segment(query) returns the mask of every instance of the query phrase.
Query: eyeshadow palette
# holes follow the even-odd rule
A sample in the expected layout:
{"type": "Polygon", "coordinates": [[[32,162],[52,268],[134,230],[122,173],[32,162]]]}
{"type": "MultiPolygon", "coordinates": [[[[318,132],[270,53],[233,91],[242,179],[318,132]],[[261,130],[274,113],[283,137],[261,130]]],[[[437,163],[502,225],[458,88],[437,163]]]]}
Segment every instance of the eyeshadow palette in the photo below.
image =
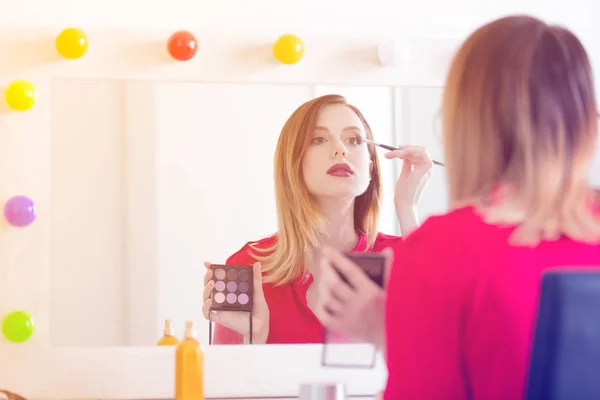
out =
{"type": "Polygon", "coordinates": [[[211,295],[212,301],[211,309],[216,310],[247,311],[252,311],[253,289],[253,266],[210,265],[213,271],[213,275],[212,279],[215,285],[211,295]]]}

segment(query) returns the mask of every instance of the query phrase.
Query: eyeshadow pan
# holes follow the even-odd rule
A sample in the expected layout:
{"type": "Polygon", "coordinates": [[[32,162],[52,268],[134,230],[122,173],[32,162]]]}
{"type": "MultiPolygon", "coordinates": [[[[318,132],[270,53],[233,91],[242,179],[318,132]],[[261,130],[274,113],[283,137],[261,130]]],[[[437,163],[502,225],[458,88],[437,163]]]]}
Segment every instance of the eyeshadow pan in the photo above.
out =
{"type": "Polygon", "coordinates": [[[215,283],[215,289],[220,292],[224,291],[226,287],[225,283],[224,282],[220,280],[215,283]]]}
{"type": "Polygon", "coordinates": [[[226,298],[228,303],[230,304],[234,304],[237,300],[237,295],[234,293],[229,293],[226,298]]]}
{"type": "Polygon", "coordinates": [[[248,291],[249,287],[249,286],[248,282],[241,282],[238,287],[240,292],[246,293],[248,291]]]}
{"type": "Polygon", "coordinates": [[[229,269],[227,272],[227,278],[230,280],[236,280],[238,275],[237,270],[235,269],[229,269]]]}
{"type": "Polygon", "coordinates": [[[246,270],[241,270],[239,274],[239,280],[242,281],[248,281],[249,277],[249,272],[246,270]]]}
{"type": "Polygon", "coordinates": [[[219,292],[214,295],[214,299],[216,303],[220,304],[224,302],[225,300],[225,295],[223,293],[219,292]]]}
{"type": "Polygon", "coordinates": [[[234,281],[229,281],[227,284],[227,290],[230,292],[235,292],[238,288],[238,286],[236,282],[234,281]]]}
{"type": "Polygon", "coordinates": [[[226,271],[220,268],[215,270],[214,274],[217,279],[221,280],[225,279],[226,275],[226,271]]]}
{"type": "Polygon", "coordinates": [[[247,294],[243,293],[238,296],[238,301],[239,303],[244,305],[248,303],[249,299],[247,294]]]}

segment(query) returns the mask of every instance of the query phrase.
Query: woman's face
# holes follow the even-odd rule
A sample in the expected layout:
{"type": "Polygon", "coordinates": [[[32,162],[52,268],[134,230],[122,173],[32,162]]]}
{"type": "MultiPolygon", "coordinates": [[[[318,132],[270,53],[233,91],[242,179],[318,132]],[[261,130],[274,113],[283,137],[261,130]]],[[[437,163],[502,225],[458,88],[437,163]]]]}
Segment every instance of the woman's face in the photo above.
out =
{"type": "Polygon", "coordinates": [[[354,198],[364,193],[368,187],[371,178],[370,176],[372,164],[367,144],[361,144],[360,137],[366,138],[365,129],[359,117],[347,106],[343,104],[331,104],[322,108],[318,116],[315,129],[308,133],[312,138],[302,161],[302,172],[305,183],[310,193],[316,197],[329,197],[354,198]]]}

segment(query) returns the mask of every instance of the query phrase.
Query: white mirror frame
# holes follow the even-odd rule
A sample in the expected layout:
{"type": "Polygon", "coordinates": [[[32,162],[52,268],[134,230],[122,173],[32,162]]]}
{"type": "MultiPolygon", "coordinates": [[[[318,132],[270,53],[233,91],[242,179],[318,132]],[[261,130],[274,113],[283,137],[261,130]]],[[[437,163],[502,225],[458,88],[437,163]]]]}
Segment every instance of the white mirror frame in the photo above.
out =
{"type": "MultiPolygon", "coordinates": [[[[0,318],[12,311],[25,309],[35,319],[36,329],[34,336],[23,344],[13,344],[0,336],[0,387],[19,393],[30,399],[153,399],[174,397],[174,349],[154,347],[55,348],[49,347],[49,296],[48,273],[49,244],[51,117],[50,92],[53,79],[114,79],[170,81],[348,85],[442,87],[449,60],[458,41],[453,39],[410,39],[411,57],[406,64],[395,68],[382,67],[377,60],[377,47],[381,38],[334,38],[308,34],[302,37],[306,46],[305,57],[295,66],[278,65],[273,59],[270,47],[280,32],[232,37],[213,32],[193,31],[199,42],[198,54],[189,62],[177,62],[168,57],[165,44],[172,32],[89,30],[79,27],[85,31],[90,41],[89,53],[79,60],[62,60],[53,46],[60,29],[0,29],[0,53],[6,61],[0,65],[1,86],[5,87],[14,80],[26,79],[34,83],[39,93],[39,102],[32,110],[24,112],[9,111],[4,103],[0,107],[0,134],[4,137],[0,150],[0,198],[2,202],[15,195],[24,194],[36,201],[38,217],[30,227],[17,229],[3,223],[0,232],[0,318]]],[[[270,345],[266,346],[206,346],[205,389],[207,398],[274,397],[295,396],[300,382],[328,381],[345,382],[350,395],[373,395],[382,389],[386,378],[386,370],[381,358],[374,369],[335,369],[320,367],[321,345],[270,345]],[[235,358],[243,369],[234,375],[222,360],[235,358]],[[231,375],[240,380],[239,384],[231,384],[231,375]]]]}

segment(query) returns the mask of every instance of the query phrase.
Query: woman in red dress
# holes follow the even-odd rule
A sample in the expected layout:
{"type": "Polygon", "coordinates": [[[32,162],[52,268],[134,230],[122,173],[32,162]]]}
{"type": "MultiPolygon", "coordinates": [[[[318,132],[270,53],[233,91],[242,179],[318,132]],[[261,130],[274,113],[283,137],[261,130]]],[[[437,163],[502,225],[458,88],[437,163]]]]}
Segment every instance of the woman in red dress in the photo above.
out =
{"type": "MultiPolygon", "coordinates": [[[[274,235],[246,244],[225,262],[229,265],[255,265],[252,343],[323,343],[324,328],[311,309],[314,304],[313,273],[317,249],[325,243],[342,251],[380,251],[388,247],[397,247],[403,238],[379,233],[377,229],[381,199],[381,179],[377,155],[373,146],[364,144],[360,138],[374,139],[369,125],[360,111],[338,95],[327,95],[313,99],[300,106],[291,116],[283,127],[276,149],[274,178],[279,229],[274,235]]],[[[388,153],[386,158],[401,158],[405,163],[396,188],[395,206],[402,233],[406,235],[418,226],[415,205],[428,178],[432,163],[423,146],[406,146],[401,150],[388,153]]],[[[212,319],[215,323],[214,344],[240,344],[249,342],[249,316],[244,313],[212,311],[212,319]]],[[[211,277],[213,272],[208,268],[205,278],[203,315],[208,319],[211,305],[210,294],[214,287],[211,277]]]]}
{"type": "Polygon", "coordinates": [[[316,314],[328,328],[371,341],[384,348],[389,372],[385,399],[517,400],[524,396],[542,273],[557,268],[600,268],[600,203],[589,182],[591,161],[598,142],[598,110],[589,58],[580,40],[570,31],[527,16],[509,16],[484,25],[469,36],[451,62],[443,97],[443,136],[451,210],[446,214],[428,219],[403,242],[401,263],[393,268],[386,291],[375,286],[359,269],[335,249],[324,249],[319,278],[316,314]],[[353,287],[346,285],[333,270],[333,265],[347,277],[353,287]]]}

